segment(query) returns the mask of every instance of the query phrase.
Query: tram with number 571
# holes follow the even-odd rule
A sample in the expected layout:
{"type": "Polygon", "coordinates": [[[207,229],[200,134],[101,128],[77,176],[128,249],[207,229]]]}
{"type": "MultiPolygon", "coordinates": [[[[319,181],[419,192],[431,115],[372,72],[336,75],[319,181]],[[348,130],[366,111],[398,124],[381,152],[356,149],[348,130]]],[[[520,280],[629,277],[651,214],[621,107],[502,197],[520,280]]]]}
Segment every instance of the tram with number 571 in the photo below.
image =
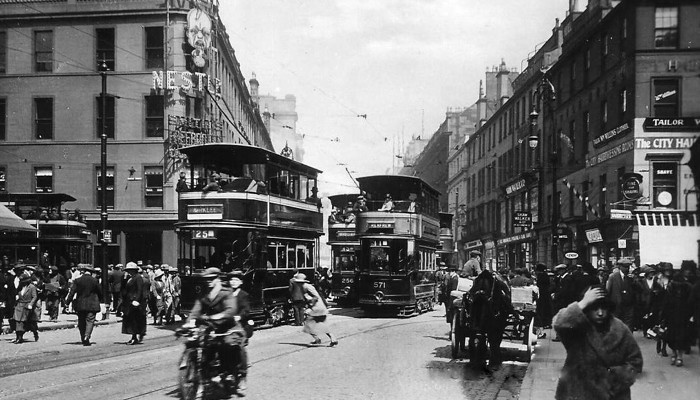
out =
{"type": "Polygon", "coordinates": [[[323,233],[323,219],[317,185],[319,170],[262,148],[248,145],[228,143],[209,143],[181,148],[181,152],[187,156],[188,171],[184,171],[186,185],[180,185],[177,229],[179,244],[178,267],[182,273],[182,298],[183,308],[192,303],[202,290],[205,283],[195,272],[211,266],[219,267],[224,272],[239,270],[244,271],[243,288],[250,294],[252,318],[259,324],[277,325],[286,321],[290,315],[289,298],[289,282],[295,273],[303,273],[312,281],[319,261],[319,238],[323,233]]]}
{"type": "Polygon", "coordinates": [[[437,295],[435,277],[439,239],[439,192],[417,176],[377,175],[358,178],[360,189],[367,198],[367,210],[358,213],[356,219],[356,229],[360,244],[359,305],[366,311],[384,311],[395,312],[400,316],[408,316],[434,309],[437,295]]]}

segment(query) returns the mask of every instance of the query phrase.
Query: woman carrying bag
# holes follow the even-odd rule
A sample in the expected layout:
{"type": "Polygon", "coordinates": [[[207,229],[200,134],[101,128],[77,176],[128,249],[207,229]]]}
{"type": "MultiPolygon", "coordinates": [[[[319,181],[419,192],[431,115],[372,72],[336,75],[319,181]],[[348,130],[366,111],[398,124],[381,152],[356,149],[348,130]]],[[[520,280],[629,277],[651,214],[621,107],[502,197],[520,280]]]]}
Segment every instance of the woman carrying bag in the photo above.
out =
{"type": "Polygon", "coordinates": [[[303,292],[306,304],[304,327],[302,331],[311,335],[315,340],[310,344],[315,345],[322,344],[319,335],[324,334],[330,338],[330,347],[337,346],[338,341],[330,331],[329,327],[325,322],[328,314],[328,310],[322,298],[314,287],[308,281],[304,273],[298,273],[293,278],[294,282],[302,283],[303,292]]]}

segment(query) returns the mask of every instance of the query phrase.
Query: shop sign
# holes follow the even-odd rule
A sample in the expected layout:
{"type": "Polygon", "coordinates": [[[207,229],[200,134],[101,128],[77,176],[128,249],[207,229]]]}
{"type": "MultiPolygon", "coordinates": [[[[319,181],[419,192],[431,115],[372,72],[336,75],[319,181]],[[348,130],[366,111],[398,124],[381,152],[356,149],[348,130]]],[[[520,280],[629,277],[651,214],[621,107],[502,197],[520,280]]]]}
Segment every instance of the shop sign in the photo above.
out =
{"type": "Polygon", "coordinates": [[[626,249],[627,247],[626,239],[618,239],[618,248],[621,249],[626,249]]]}
{"type": "Polygon", "coordinates": [[[565,258],[569,259],[570,260],[577,259],[579,256],[577,252],[568,252],[564,254],[565,258]]]}
{"type": "Polygon", "coordinates": [[[516,227],[530,227],[532,224],[532,217],[531,213],[527,212],[519,211],[515,211],[513,215],[513,226],[516,227]]]}
{"type": "Polygon", "coordinates": [[[697,137],[658,137],[654,138],[635,138],[635,149],[649,149],[653,150],[662,149],[689,149],[697,139],[697,137]]]}
{"type": "Polygon", "coordinates": [[[206,74],[198,72],[178,71],[166,70],[168,71],[152,71],[153,90],[181,90],[187,92],[191,90],[203,91],[207,90],[212,93],[221,94],[221,81],[217,78],[213,79],[206,74]]]}
{"type": "Polygon", "coordinates": [[[534,233],[532,232],[524,232],[526,233],[522,233],[497,240],[497,245],[500,246],[506,245],[511,243],[520,241],[524,241],[528,239],[534,238],[534,233]]]}
{"type": "Polygon", "coordinates": [[[636,177],[629,177],[624,180],[621,186],[621,190],[623,195],[626,199],[631,200],[638,199],[642,195],[641,191],[640,180],[636,177]]]}
{"type": "Polygon", "coordinates": [[[688,117],[686,118],[645,118],[643,125],[644,131],[666,131],[670,130],[674,131],[685,130],[696,130],[700,131],[700,117],[688,117]]]}
{"type": "Polygon", "coordinates": [[[525,179],[521,179],[508,186],[505,189],[507,195],[510,195],[521,190],[525,188],[526,184],[526,183],[525,179]]]}
{"type": "Polygon", "coordinates": [[[595,229],[591,229],[584,231],[586,232],[586,236],[589,243],[594,243],[603,242],[602,234],[598,228],[593,228],[595,229]]]}
{"type": "Polygon", "coordinates": [[[613,220],[632,220],[633,218],[632,212],[628,210],[611,209],[610,212],[610,219],[613,220]]]}
{"type": "Polygon", "coordinates": [[[351,238],[355,236],[355,232],[353,231],[347,231],[339,230],[341,231],[337,231],[337,237],[340,237],[351,238]]]}
{"type": "Polygon", "coordinates": [[[476,240],[468,242],[465,245],[465,250],[468,250],[473,248],[482,247],[483,245],[481,241],[479,240],[476,240]]]}
{"type": "Polygon", "coordinates": [[[217,220],[223,219],[223,204],[215,204],[211,205],[188,205],[187,214],[187,220],[217,220]]]}
{"type": "Polygon", "coordinates": [[[106,243],[112,243],[112,230],[108,229],[106,229],[102,231],[103,233],[103,242],[106,243]]]}
{"type": "Polygon", "coordinates": [[[622,125],[617,127],[594,138],[593,139],[593,144],[595,148],[601,147],[609,143],[615,139],[623,136],[631,131],[629,123],[625,123],[622,125]]]}
{"type": "Polygon", "coordinates": [[[634,139],[627,141],[588,159],[586,163],[587,163],[587,168],[609,160],[622,154],[633,149],[635,144],[634,139]]]}

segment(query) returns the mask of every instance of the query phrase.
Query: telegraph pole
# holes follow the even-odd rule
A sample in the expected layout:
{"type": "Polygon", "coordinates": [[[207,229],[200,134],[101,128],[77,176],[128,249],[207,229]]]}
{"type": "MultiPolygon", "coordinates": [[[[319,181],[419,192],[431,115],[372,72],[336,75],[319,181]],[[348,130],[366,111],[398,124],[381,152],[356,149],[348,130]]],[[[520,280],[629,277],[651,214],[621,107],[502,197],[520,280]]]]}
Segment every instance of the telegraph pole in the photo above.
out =
{"type": "MultiPolygon", "coordinates": [[[[99,235],[101,243],[101,277],[103,297],[106,311],[109,307],[108,298],[109,289],[107,263],[107,238],[105,234],[107,231],[107,222],[108,218],[106,189],[107,185],[107,125],[106,120],[107,74],[108,68],[105,60],[102,60],[99,70],[100,70],[102,88],[101,95],[101,171],[100,179],[101,195],[101,235],[99,235]]],[[[106,319],[107,312],[102,316],[106,319]]],[[[111,234],[109,238],[111,242],[111,234]]]]}

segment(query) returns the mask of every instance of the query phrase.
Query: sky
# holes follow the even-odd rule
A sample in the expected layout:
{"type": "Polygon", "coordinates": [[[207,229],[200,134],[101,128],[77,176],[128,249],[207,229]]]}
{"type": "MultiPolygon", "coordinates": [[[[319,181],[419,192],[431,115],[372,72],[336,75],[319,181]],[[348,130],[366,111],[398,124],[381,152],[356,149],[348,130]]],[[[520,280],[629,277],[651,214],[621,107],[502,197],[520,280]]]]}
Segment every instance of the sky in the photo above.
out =
{"type": "Polygon", "coordinates": [[[304,135],[304,163],[324,171],[319,180],[320,194],[357,193],[351,174],[355,177],[386,173],[401,160],[395,157],[413,137],[428,138],[438,129],[448,108],[468,107],[478,99],[479,81],[484,79],[486,69],[505,61],[507,66],[522,71],[528,56],[551,35],[556,18],[563,19],[569,6],[567,0],[506,0],[486,1],[464,0],[221,0],[220,14],[246,81],[255,74],[260,84],[259,93],[281,98],[290,93],[296,97],[298,118],[297,132],[304,135]]]}

